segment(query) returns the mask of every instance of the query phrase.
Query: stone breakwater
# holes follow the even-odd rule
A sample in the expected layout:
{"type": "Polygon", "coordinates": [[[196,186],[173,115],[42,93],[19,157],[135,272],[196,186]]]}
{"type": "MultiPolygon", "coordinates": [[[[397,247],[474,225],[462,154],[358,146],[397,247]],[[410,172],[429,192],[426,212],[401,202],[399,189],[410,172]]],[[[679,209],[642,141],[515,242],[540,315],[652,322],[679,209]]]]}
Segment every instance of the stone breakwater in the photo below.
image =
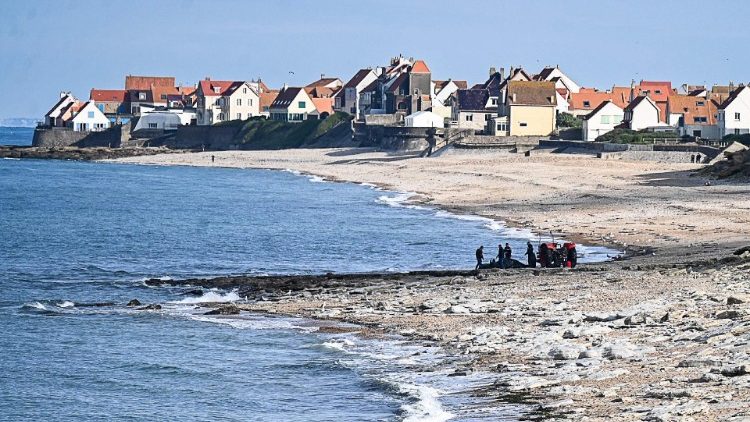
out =
{"type": "Polygon", "coordinates": [[[343,275],[284,277],[226,277],[210,280],[149,280],[147,284],[191,285],[234,289],[241,299],[226,313],[249,312],[275,313],[359,324],[377,332],[396,333],[418,340],[436,342],[450,352],[470,359],[452,369],[454,376],[463,376],[474,371],[491,371],[496,380],[480,394],[496,395],[501,401],[524,396],[536,403],[539,414],[553,414],[577,420],[666,420],[703,419],[748,420],[750,413],[750,248],[712,246],[685,251],[682,247],[606,264],[583,266],[576,270],[505,270],[480,272],[343,275]]]}
{"type": "Polygon", "coordinates": [[[105,147],[89,148],[67,147],[52,147],[54,148],[40,147],[0,146],[0,158],[21,159],[59,159],[88,161],[114,159],[139,156],[173,153],[175,152],[162,148],[109,148],[105,147]]]}

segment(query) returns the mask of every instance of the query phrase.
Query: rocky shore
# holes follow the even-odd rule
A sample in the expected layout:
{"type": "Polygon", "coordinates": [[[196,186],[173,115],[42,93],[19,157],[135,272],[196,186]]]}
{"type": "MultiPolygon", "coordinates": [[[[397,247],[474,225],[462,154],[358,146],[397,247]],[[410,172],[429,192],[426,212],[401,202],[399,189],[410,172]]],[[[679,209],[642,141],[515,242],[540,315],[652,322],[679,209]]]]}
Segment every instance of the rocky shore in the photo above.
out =
{"type": "Polygon", "coordinates": [[[22,159],[52,159],[73,160],[90,161],[97,160],[118,159],[130,157],[155,155],[160,154],[177,153],[180,151],[174,151],[164,148],[108,148],[104,147],[96,148],[86,148],[68,147],[50,148],[19,146],[0,146],[0,158],[22,159]]]}
{"type": "Polygon", "coordinates": [[[621,261],[580,266],[577,270],[524,269],[453,272],[265,277],[223,277],[214,279],[148,280],[149,285],[181,285],[235,290],[243,300],[233,304],[203,304],[205,311],[219,316],[243,312],[280,314],[357,324],[372,332],[395,333],[421,341],[435,342],[453,353],[467,357],[471,363],[455,369],[455,377],[476,371],[491,371],[496,377],[494,384],[478,394],[496,396],[500,401],[519,396],[536,403],[538,413],[528,417],[561,416],[577,420],[732,420],[750,419],[750,254],[750,248],[739,245],[704,244],[691,249],[676,248],[627,258],[621,261]]]}

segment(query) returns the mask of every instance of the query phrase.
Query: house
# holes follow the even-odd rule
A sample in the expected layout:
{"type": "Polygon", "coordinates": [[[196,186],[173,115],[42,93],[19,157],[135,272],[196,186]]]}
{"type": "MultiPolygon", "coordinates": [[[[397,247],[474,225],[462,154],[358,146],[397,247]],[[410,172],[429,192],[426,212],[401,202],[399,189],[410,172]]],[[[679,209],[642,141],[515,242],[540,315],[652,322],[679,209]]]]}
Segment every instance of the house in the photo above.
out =
{"type": "Polygon", "coordinates": [[[452,110],[451,99],[459,89],[467,89],[468,85],[466,81],[454,80],[448,79],[450,80],[443,81],[437,80],[432,82],[432,107],[431,111],[440,115],[446,119],[452,119],[452,110]]]}
{"type": "Polygon", "coordinates": [[[313,101],[304,88],[294,87],[284,87],[278,94],[276,98],[269,108],[270,117],[272,120],[295,123],[310,119],[317,119],[319,113],[313,101]]]}
{"type": "Polygon", "coordinates": [[[489,79],[484,83],[473,86],[472,89],[488,89],[490,97],[489,100],[492,106],[498,107],[498,113],[503,116],[507,116],[508,111],[504,102],[506,94],[508,81],[529,81],[533,78],[522,68],[517,68],[511,67],[507,79],[504,74],[504,68],[500,67],[500,71],[496,71],[494,67],[489,68],[489,79]]]}
{"type": "Polygon", "coordinates": [[[583,141],[594,141],[600,136],[613,130],[616,126],[620,125],[624,118],[624,110],[612,101],[608,100],[599,105],[596,109],[592,110],[589,114],[583,117],[582,128],[583,141]]]}
{"type": "Polygon", "coordinates": [[[319,118],[324,119],[334,113],[334,102],[333,98],[311,98],[317,112],[319,118]]]}
{"type": "Polygon", "coordinates": [[[120,121],[127,122],[130,117],[124,117],[124,121],[120,116],[126,116],[130,115],[129,96],[127,90],[115,90],[91,89],[89,100],[94,101],[99,109],[114,123],[120,121]]]}
{"type": "Polygon", "coordinates": [[[605,102],[610,101],[622,109],[624,109],[630,103],[631,87],[620,87],[614,86],[611,91],[601,91],[591,88],[580,88],[577,93],[570,93],[568,102],[569,106],[567,112],[573,115],[581,117],[586,116],[605,102]]]}
{"type": "Polygon", "coordinates": [[[559,81],[566,89],[572,93],[578,93],[580,90],[580,86],[576,83],[559,69],[559,66],[552,67],[548,66],[543,69],[540,73],[534,76],[533,80],[538,81],[551,81],[555,82],[559,81]]]}
{"type": "Polygon", "coordinates": [[[179,126],[186,125],[195,125],[197,121],[196,112],[192,109],[189,108],[185,109],[153,110],[142,113],[132,131],[136,131],[144,129],[157,130],[176,130],[179,126]]]}
{"type": "Polygon", "coordinates": [[[719,138],[729,135],[738,135],[750,133],[750,87],[745,86],[741,86],[735,89],[729,97],[718,107],[717,120],[719,131],[719,138]]]}
{"type": "Polygon", "coordinates": [[[631,96],[631,101],[640,96],[648,96],[656,104],[660,111],[660,117],[662,122],[668,122],[667,105],[669,96],[677,93],[672,87],[671,82],[665,81],[647,81],[641,80],[640,84],[633,86],[631,96]]]}
{"type": "Polygon", "coordinates": [[[366,69],[360,69],[343,87],[334,98],[334,110],[347,113],[354,116],[357,121],[362,117],[359,110],[359,100],[361,91],[377,79],[380,71],[368,68],[366,69]]]}
{"type": "Polygon", "coordinates": [[[361,118],[369,114],[393,114],[398,121],[405,116],[416,112],[430,109],[432,105],[432,96],[431,71],[425,62],[421,60],[413,61],[399,56],[398,58],[393,58],[389,67],[381,69],[379,77],[360,91],[359,107],[361,118]]]}
{"type": "Polygon", "coordinates": [[[63,112],[72,104],[77,104],[78,100],[69,92],[61,92],[59,100],[55,104],[45,115],[45,126],[57,127],[61,127],[65,126],[63,118],[63,112]]]}
{"type": "Polygon", "coordinates": [[[665,125],[661,110],[650,96],[646,95],[640,95],[633,100],[624,110],[624,123],[629,129],[637,131],[642,129],[658,127],[665,125]]]}
{"type": "Polygon", "coordinates": [[[549,136],[556,130],[556,92],[554,83],[547,81],[520,81],[516,80],[507,82],[507,88],[504,102],[507,108],[507,134],[511,136],[549,136]]]}
{"type": "Polygon", "coordinates": [[[261,85],[257,82],[239,81],[218,81],[206,79],[199,82],[196,92],[196,113],[198,125],[208,125],[231,120],[243,120],[260,115],[260,98],[257,91],[261,85]]]}
{"type": "Polygon", "coordinates": [[[459,89],[451,99],[452,113],[451,119],[456,127],[463,129],[472,129],[476,131],[485,131],[490,120],[497,115],[498,110],[497,105],[493,103],[490,93],[488,89],[459,89]]]}
{"type": "Polygon", "coordinates": [[[676,127],[680,136],[687,136],[706,139],[719,139],[719,128],[716,120],[717,110],[718,106],[716,102],[703,96],[696,96],[676,94],[670,96],[668,100],[667,110],[669,118],[669,125],[676,127]]]}
{"type": "Polygon", "coordinates": [[[305,89],[324,88],[329,89],[334,91],[337,90],[343,86],[343,82],[341,79],[334,77],[327,77],[324,75],[322,73],[320,79],[305,86],[305,89]]]}
{"type": "Polygon", "coordinates": [[[67,125],[77,132],[92,131],[103,131],[110,127],[111,123],[104,113],[99,109],[94,101],[88,101],[80,106],[77,111],[73,113],[73,116],[67,125]]]}
{"type": "Polygon", "coordinates": [[[429,111],[420,111],[413,114],[406,116],[404,120],[406,127],[425,128],[433,127],[436,128],[443,128],[445,125],[443,116],[437,114],[429,111]]]}
{"type": "Polygon", "coordinates": [[[279,90],[267,90],[269,91],[264,91],[260,93],[260,115],[270,119],[270,108],[273,103],[279,94],[279,90]]]}

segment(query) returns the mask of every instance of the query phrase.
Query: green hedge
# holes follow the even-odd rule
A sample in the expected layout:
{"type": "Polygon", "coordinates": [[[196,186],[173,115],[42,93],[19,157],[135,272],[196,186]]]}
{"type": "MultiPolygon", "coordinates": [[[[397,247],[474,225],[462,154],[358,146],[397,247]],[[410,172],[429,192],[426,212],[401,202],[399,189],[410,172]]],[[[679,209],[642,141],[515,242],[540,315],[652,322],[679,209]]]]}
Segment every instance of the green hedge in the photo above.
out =
{"type": "Polygon", "coordinates": [[[732,134],[728,135],[727,135],[722,138],[723,141],[734,142],[738,142],[743,144],[747,146],[750,146],[750,134],[743,134],[739,135],[732,134]]]}
{"type": "Polygon", "coordinates": [[[276,149],[297,148],[325,134],[340,123],[352,119],[349,115],[337,112],[323,120],[313,119],[296,123],[292,123],[261,119],[253,119],[245,121],[238,137],[247,148],[268,149],[276,149]]]}

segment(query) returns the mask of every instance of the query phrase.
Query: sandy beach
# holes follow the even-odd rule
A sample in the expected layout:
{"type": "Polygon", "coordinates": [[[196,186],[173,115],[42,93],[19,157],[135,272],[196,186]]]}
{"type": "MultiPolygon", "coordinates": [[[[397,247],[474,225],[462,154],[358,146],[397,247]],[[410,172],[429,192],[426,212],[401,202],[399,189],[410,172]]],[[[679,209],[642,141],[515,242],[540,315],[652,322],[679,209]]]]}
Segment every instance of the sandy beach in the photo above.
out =
{"type": "Polygon", "coordinates": [[[369,183],[417,195],[412,199],[456,212],[483,215],[540,233],[551,231],[582,242],[612,245],[629,251],[623,260],[581,266],[575,270],[492,270],[460,275],[421,274],[390,277],[297,278],[277,280],[231,277],[215,280],[154,280],[154,284],[179,284],[236,289],[247,298],[226,313],[245,311],[275,313],[354,323],[384,332],[400,334],[421,341],[434,341],[458,355],[471,356],[472,365],[455,369],[458,377],[464,372],[490,371],[497,379],[486,391],[502,400],[515,393],[537,402],[538,416],[556,415],[576,420],[746,420],[750,417],[750,263],[750,224],[750,190],[746,183],[723,182],[690,176],[696,165],[602,160],[591,157],[533,152],[530,158],[501,152],[457,152],[429,159],[359,150],[298,150],[263,152],[214,152],[126,158],[119,162],[170,165],[193,165],[296,170],[333,180],[369,183]]]}

